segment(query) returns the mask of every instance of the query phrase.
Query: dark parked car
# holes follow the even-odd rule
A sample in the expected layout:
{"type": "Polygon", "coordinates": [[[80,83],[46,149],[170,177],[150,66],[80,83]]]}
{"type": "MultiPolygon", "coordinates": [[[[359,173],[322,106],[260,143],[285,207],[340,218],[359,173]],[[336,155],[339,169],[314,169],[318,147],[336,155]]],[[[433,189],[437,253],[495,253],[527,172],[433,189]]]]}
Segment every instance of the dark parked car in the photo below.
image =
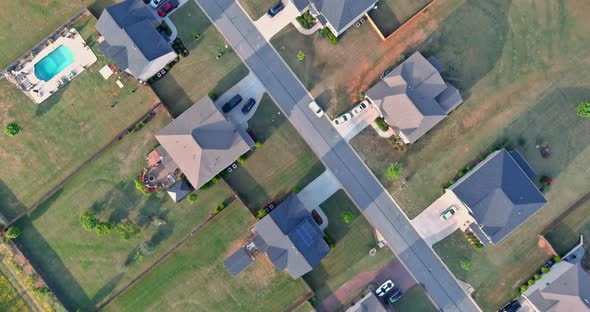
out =
{"type": "Polygon", "coordinates": [[[400,289],[396,288],[392,291],[392,293],[388,298],[387,296],[386,303],[388,304],[392,304],[399,300],[402,297],[403,293],[400,289]]]}
{"type": "Polygon", "coordinates": [[[242,112],[245,114],[248,114],[254,106],[256,103],[256,101],[254,99],[250,98],[242,108],[242,112]]]}
{"type": "Polygon", "coordinates": [[[284,9],[284,6],[282,2],[279,2],[268,11],[268,15],[271,17],[273,17],[277,14],[282,10],[284,9]]]}
{"type": "Polygon", "coordinates": [[[164,17],[173,10],[179,6],[179,0],[169,0],[160,6],[157,10],[157,12],[160,17],[164,17]]]}
{"type": "Polygon", "coordinates": [[[222,111],[225,113],[227,113],[237,106],[242,100],[242,97],[238,94],[236,95],[222,106],[222,111]]]}

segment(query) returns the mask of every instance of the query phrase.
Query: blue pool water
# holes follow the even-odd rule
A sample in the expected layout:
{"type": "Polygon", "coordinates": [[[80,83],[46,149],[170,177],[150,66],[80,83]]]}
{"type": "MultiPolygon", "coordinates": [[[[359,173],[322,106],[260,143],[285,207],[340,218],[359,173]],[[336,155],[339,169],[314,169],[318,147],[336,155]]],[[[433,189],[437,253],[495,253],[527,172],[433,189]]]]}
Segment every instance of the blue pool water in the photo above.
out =
{"type": "Polygon", "coordinates": [[[59,73],[68,66],[74,62],[74,56],[71,50],[67,46],[61,45],[33,66],[36,74],[37,78],[44,81],[48,81],[59,73]]]}

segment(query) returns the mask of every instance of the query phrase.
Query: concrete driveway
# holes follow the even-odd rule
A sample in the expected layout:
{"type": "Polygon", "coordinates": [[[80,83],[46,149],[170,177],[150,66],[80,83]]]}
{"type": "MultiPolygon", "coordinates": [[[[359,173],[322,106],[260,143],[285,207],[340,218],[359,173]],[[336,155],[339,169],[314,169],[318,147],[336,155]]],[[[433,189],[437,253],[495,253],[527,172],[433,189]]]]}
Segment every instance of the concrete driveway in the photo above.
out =
{"type": "Polygon", "coordinates": [[[296,195],[302,203],[309,211],[316,209],[324,221],[320,227],[323,231],[328,225],[329,221],[326,215],[318,206],[326,200],[337,191],[342,188],[341,184],[330,170],[326,169],[323,174],[322,174],[314,180],[296,195]]]}
{"type": "Polygon", "coordinates": [[[459,203],[457,198],[452,193],[446,192],[428,207],[428,208],[415,218],[410,221],[413,226],[426,243],[431,246],[453,233],[458,229],[466,229],[470,223],[474,221],[465,208],[459,203]],[[451,206],[455,206],[458,210],[450,219],[445,221],[440,218],[442,212],[451,206]]]}
{"type": "Polygon", "coordinates": [[[300,15],[300,13],[291,1],[283,1],[283,4],[285,4],[285,8],[275,16],[271,17],[266,14],[254,22],[254,24],[263,37],[264,39],[268,40],[289,24],[289,23],[296,22],[295,18],[300,15]]]}
{"type": "Polygon", "coordinates": [[[234,86],[214,101],[216,105],[221,111],[221,107],[235,95],[240,94],[242,98],[242,102],[227,114],[224,114],[227,118],[242,127],[247,128],[247,122],[254,114],[260,102],[265,91],[265,89],[256,76],[251,72],[249,74],[234,86]],[[257,102],[253,108],[248,114],[245,114],[240,110],[251,97],[257,102]]]}
{"type": "Polygon", "coordinates": [[[380,116],[379,112],[373,105],[369,105],[366,109],[362,111],[359,115],[355,116],[350,120],[342,124],[338,125],[332,123],[339,134],[348,142],[355,136],[372,123],[376,118],[380,116]]]}

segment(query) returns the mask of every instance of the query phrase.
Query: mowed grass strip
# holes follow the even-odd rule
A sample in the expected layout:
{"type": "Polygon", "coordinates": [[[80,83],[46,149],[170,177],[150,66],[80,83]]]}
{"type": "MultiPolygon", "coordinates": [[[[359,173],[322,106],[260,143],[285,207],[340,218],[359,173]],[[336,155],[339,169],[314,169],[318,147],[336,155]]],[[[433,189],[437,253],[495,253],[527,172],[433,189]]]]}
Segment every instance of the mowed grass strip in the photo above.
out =
{"type": "Polygon", "coordinates": [[[85,6],[80,1],[62,0],[49,0],[45,1],[31,0],[24,0],[22,1],[0,1],[0,28],[3,32],[0,36],[0,70],[16,61],[19,57],[32,48],[44,38],[50,34],[58,27],[71,18],[85,6]]]}
{"type": "Polygon", "coordinates": [[[375,256],[369,256],[369,250],[376,247],[374,230],[343,190],[339,190],[319,206],[328,218],[327,232],[335,239],[335,247],[319,265],[303,277],[313,290],[318,303],[320,303],[350,279],[363,272],[379,269],[394,257],[393,253],[387,248],[379,249],[375,256]],[[354,218],[351,224],[345,224],[342,215],[345,211],[353,214],[354,218]]]}
{"type": "Polygon", "coordinates": [[[30,309],[16,290],[10,283],[3,273],[0,276],[0,310],[8,312],[26,312],[31,311],[30,309]]]}
{"type": "Polygon", "coordinates": [[[276,0],[239,0],[239,2],[244,9],[247,13],[252,19],[252,20],[256,20],[268,13],[269,8],[270,9],[280,1],[276,0]]]}
{"type": "Polygon", "coordinates": [[[48,284],[68,310],[91,310],[121,288],[197,226],[205,221],[218,204],[233,196],[231,190],[221,181],[204,191],[197,191],[198,198],[195,204],[190,204],[187,200],[174,204],[165,192],[160,192],[147,197],[137,190],[132,179],[137,177],[143,167],[147,166],[144,157],[156,144],[154,134],[172,119],[166,112],[160,112],[139,131],[131,133],[112,146],[78,173],[50,198],[17,223],[23,232],[16,241],[28,258],[40,271],[48,284]],[[87,211],[95,212],[99,219],[118,223],[125,217],[142,229],[140,236],[124,243],[114,232],[106,236],[99,236],[93,231],[84,231],[80,224],[80,215],[87,211]],[[154,253],[145,256],[142,263],[131,263],[141,241],[150,241],[154,247],[154,253]],[[151,216],[168,221],[165,225],[155,226],[150,223],[151,216]]]}
{"type": "Polygon", "coordinates": [[[547,233],[546,232],[545,237],[549,242],[558,254],[562,256],[568,252],[580,242],[580,235],[584,236],[586,247],[588,245],[586,238],[590,236],[590,201],[587,201],[576,208],[564,218],[560,220],[560,222],[547,233]]]}
{"type": "Polygon", "coordinates": [[[223,263],[225,258],[247,241],[249,227],[254,224],[255,219],[241,202],[236,200],[200,230],[188,241],[134,285],[106,307],[107,311],[281,311],[288,307],[299,298],[307,294],[309,290],[306,284],[300,279],[294,280],[285,272],[278,272],[264,254],[258,255],[254,263],[237,277],[232,277],[225,269],[223,263]]]}
{"type": "Polygon", "coordinates": [[[435,312],[439,311],[433,304],[429,298],[426,294],[424,289],[420,286],[415,286],[404,294],[398,301],[394,303],[393,307],[395,308],[395,311],[402,312],[435,312]]]}
{"type": "Polygon", "coordinates": [[[249,128],[263,145],[255,149],[251,156],[246,159],[245,163],[224,178],[254,214],[264,205],[274,200],[280,200],[295,188],[301,189],[321,174],[326,169],[296,130],[289,122],[269,96],[265,93],[253,117],[248,122],[249,128]]]}
{"type": "Polygon", "coordinates": [[[4,79],[0,81],[0,122],[2,127],[9,122],[17,122],[23,129],[21,133],[13,137],[0,134],[0,170],[2,174],[0,180],[0,212],[11,219],[38,199],[96,152],[148,111],[157,102],[157,97],[150,89],[123,75],[115,75],[105,81],[97,71],[108,62],[97,48],[95,27],[96,19],[91,16],[83,16],[75,25],[98,57],[98,61],[41,104],[37,105],[27,97],[15,86],[4,79]],[[125,86],[121,89],[115,84],[118,78],[125,86]]]}
{"type": "Polygon", "coordinates": [[[249,71],[219,32],[197,5],[194,1],[189,1],[171,15],[170,18],[178,30],[178,37],[182,39],[190,52],[189,56],[177,63],[164,78],[155,82],[152,86],[162,101],[166,105],[173,116],[178,116],[198,100],[212,92],[220,95],[229,89],[247,75],[249,71]],[[200,33],[199,39],[194,39],[193,33],[200,33]],[[216,59],[218,53],[222,53],[221,59],[216,59]]]}

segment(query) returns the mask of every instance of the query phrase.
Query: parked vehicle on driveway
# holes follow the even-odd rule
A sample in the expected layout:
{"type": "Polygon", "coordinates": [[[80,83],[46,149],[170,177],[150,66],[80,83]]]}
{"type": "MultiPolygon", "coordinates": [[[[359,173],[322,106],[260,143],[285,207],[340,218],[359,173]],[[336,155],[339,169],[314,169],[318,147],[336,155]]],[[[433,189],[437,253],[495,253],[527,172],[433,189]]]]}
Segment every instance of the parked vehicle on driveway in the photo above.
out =
{"type": "Polygon", "coordinates": [[[334,122],[337,126],[338,125],[342,124],[346,122],[352,118],[352,114],[350,113],[346,113],[340,116],[335,119],[334,118],[334,122]]]}
{"type": "Polygon", "coordinates": [[[389,291],[393,289],[395,285],[394,284],[391,280],[388,280],[378,287],[375,292],[378,297],[384,297],[389,291]]]}
{"type": "Polygon", "coordinates": [[[254,106],[255,106],[256,102],[254,99],[250,98],[242,108],[242,112],[245,114],[248,114],[254,106]]]}
{"type": "Polygon", "coordinates": [[[388,69],[384,71],[384,72],[380,77],[380,79],[384,79],[392,70],[393,69],[388,69]]]}
{"type": "Polygon", "coordinates": [[[449,220],[452,216],[456,214],[457,210],[458,209],[454,206],[450,206],[452,207],[448,208],[442,212],[441,216],[440,216],[443,221],[449,220]]]}
{"type": "Polygon", "coordinates": [[[314,101],[313,101],[309,104],[309,108],[315,113],[317,117],[322,117],[324,114],[324,112],[320,106],[314,101]]]}
{"type": "Polygon", "coordinates": [[[222,106],[222,111],[225,113],[227,113],[237,106],[242,100],[242,97],[238,94],[237,94],[222,106]]]}
{"type": "Polygon", "coordinates": [[[359,115],[361,112],[367,108],[367,103],[364,101],[362,101],[362,102],[353,108],[351,112],[352,115],[355,116],[359,115]]]}
{"type": "Polygon", "coordinates": [[[392,291],[391,295],[388,296],[386,300],[385,299],[386,304],[392,304],[399,300],[403,295],[403,293],[400,289],[396,288],[395,287],[392,291]]]}
{"type": "Polygon", "coordinates": [[[179,5],[179,0],[169,0],[165,2],[157,9],[157,13],[160,17],[164,17],[173,10],[177,8],[179,5]]]}
{"type": "Polygon", "coordinates": [[[269,8],[268,14],[270,17],[274,17],[276,15],[281,11],[284,9],[284,4],[281,2],[279,2],[270,9],[269,8]]]}
{"type": "Polygon", "coordinates": [[[156,8],[157,8],[165,1],[163,0],[151,0],[150,2],[150,6],[155,9],[156,8]]]}

